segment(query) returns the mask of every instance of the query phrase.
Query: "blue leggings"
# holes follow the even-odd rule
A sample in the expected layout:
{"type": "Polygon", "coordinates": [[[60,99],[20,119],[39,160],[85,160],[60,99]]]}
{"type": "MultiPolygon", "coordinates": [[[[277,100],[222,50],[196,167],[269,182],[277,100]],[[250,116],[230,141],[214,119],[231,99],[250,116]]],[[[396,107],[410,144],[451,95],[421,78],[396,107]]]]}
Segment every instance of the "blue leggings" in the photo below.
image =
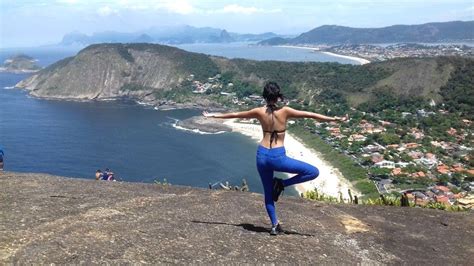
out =
{"type": "Polygon", "coordinates": [[[274,171],[297,174],[289,179],[283,180],[283,184],[285,187],[315,179],[319,174],[319,170],[315,167],[307,163],[290,158],[286,156],[286,152],[284,147],[280,147],[269,149],[259,145],[257,151],[256,161],[257,163],[257,169],[261,178],[264,190],[265,204],[267,212],[273,225],[277,225],[278,221],[275,210],[275,206],[272,195],[273,189],[273,185],[274,171]]]}

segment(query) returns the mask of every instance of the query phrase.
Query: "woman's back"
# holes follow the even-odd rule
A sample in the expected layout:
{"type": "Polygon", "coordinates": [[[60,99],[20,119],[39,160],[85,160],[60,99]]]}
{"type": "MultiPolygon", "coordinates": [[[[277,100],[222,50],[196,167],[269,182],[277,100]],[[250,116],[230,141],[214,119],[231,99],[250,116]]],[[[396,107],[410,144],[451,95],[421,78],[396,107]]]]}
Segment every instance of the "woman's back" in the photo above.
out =
{"type": "Polygon", "coordinates": [[[270,106],[268,105],[263,107],[259,108],[259,114],[258,119],[261,124],[263,132],[263,137],[260,144],[267,148],[272,148],[284,146],[284,141],[286,128],[287,116],[285,111],[285,107],[279,108],[275,106],[270,106]]]}

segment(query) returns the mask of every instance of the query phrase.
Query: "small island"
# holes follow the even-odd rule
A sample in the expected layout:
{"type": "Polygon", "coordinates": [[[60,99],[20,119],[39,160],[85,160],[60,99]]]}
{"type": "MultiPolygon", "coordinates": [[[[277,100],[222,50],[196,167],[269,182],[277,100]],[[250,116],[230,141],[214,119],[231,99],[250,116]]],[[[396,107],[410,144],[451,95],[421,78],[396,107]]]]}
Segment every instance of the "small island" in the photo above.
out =
{"type": "Polygon", "coordinates": [[[30,73],[39,71],[41,68],[37,63],[36,64],[37,60],[29,56],[23,54],[19,54],[9,58],[5,60],[3,65],[0,68],[0,72],[21,73],[30,73]]]}

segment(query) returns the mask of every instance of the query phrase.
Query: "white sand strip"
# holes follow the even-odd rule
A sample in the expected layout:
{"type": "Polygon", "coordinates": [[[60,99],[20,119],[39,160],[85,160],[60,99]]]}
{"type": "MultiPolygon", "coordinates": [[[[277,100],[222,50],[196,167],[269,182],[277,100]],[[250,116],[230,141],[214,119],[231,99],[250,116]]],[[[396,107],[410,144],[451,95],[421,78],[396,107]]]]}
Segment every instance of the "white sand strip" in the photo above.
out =
{"type": "Polygon", "coordinates": [[[351,60],[356,61],[361,65],[363,65],[369,63],[370,63],[370,61],[366,59],[353,56],[350,56],[332,53],[333,52],[322,51],[318,48],[301,46],[281,45],[276,47],[290,48],[303,49],[311,50],[323,53],[331,56],[343,58],[351,60]]]}
{"type": "MultiPolygon", "coordinates": [[[[360,195],[352,186],[349,181],[344,178],[340,171],[332,166],[326,161],[322,160],[322,155],[314,150],[307,147],[299,140],[287,132],[285,138],[285,148],[288,156],[292,158],[306,162],[315,166],[319,169],[320,173],[319,177],[314,180],[296,185],[296,189],[300,194],[307,191],[311,191],[317,188],[318,192],[335,197],[339,197],[339,192],[341,192],[344,198],[348,200],[348,189],[351,189],[353,195],[360,195]]],[[[232,130],[250,137],[259,143],[263,135],[262,130],[260,125],[256,124],[238,123],[235,119],[225,120],[224,123],[232,128],[232,130]]]]}
{"type": "Polygon", "coordinates": [[[337,54],[330,52],[322,51],[322,53],[333,56],[347,59],[356,61],[360,63],[362,65],[370,63],[370,61],[366,59],[361,58],[352,56],[349,56],[337,54]]]}

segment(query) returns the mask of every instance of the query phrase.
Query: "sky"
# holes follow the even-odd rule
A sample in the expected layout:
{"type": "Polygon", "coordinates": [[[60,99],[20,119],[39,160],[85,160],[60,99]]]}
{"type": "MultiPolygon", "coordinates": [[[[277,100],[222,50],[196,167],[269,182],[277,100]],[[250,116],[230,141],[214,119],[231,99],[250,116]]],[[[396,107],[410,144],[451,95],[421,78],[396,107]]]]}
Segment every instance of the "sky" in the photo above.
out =
{"type": "Polygon", "coordinates": [[[258,1],[236,0],[72,0],[0,0],[0,48],[13,47],[28,47],[59,43],[65,34],[75,31],[87,34],[104,31],[132,32],[150,28],[171,25],[189,25],[197,27],[213,27],[239,33],[254,33],[271,32],[296,35],[326,24],[356,27],[382,27],[397,24],[420,24],[430,22],[441,22],[459,20],[474,20],[474,0],[315,0],[311,1],[305,0],[262,0],[258,1]]]}

